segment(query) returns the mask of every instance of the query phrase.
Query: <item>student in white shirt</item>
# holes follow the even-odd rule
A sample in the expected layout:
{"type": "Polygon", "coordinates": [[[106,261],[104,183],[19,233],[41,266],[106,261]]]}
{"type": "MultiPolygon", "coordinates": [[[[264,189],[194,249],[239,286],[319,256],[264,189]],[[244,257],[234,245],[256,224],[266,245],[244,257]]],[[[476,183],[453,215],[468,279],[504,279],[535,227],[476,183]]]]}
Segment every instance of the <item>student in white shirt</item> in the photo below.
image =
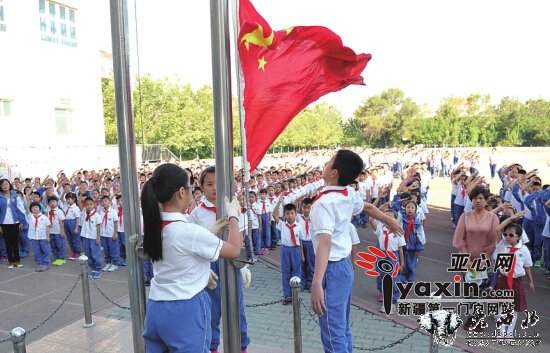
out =
{"type": "Polygon", "coordinates": [[[260,254],[263,255],[267,254],[272,245],[271,236],[271,227],[272,207],[267,197],[267,190],[263,187],[259,192],[259,198],[256,209],[261,222],[260,231],[261,247],[260,254]]]}
{"type": "MultiPolygon", "coordinates": [[[[219,257],[233,259],[239,257],[242,241],[238,228],[239,204],[235,197],[231,203],[226,199],[226,210],[229,220],[229,231],[228,242],[223,241],[208,230],[198,225],[185,222],[182,213],[191,204],[191,189],[188,173],[174,164],[163,164],[155,170],[153,177],[145,183],[141,197],[144,220],[144,252],[153,262],[154,276],[151,283],[144,330],[144,337],[148,352],[154,353],[166,351],[207,353],[210,351],[211,337],[211,303],[205,289],[209,283],[210,273],[210,263],[216,261],[219,257]]],[[[224,221],[220,221],[213,231],[218,232],[222,230],[224,221]]]]}
{"type": "Polygon", "coordinates": [[[120,247],[118,240],[118,215],[110,206],[111,202],[110,197],[106,195],[102,195],[100,202],[101,206],[99,213],[102,221],[101,224],[101,244],[103,248],[105,265],[103,269],[104,272],[113,272],[118,270],[118,266],[120,247]]]}
{"type": "Polygon", "coordinates": [[[50,250],[49,241],[50,223],[47,217],[40,213],[40,204],[37,202],[31,202],[27,212],[27,220],[29,224],[29,231],[28,236],[33,248],[35,262],[38,266],[35,272],[43,272],[47,270],[50,263],[50,250]]]}
{"type": "MultiPolygon", "coordinates": [[[[279,244],[278,244],[280,239],[278,231],[277,226],[274,221],[272,215],[271,217],[271,234],[271,241],[270,250],[275,250],[277,245],[281,245],[279,244]]],[[[267,200],[269,201],[271,208],[273,214],[273,212],[274,208],[278,201],[278,199],[275,195],[275,188],[273,185],[269,185],[267,189],[268,194],[267,196],[267,200]]]]}
{"type": "Polygon", "coordinates": [[[80,256],[81,248],[81,242],[79,234],[79,230],[80,220],[81,211],[75,203],[77,199],[75,194],[71,192],[65,194],[65,198],[66,202],[64,213],[65,213],[65,219],[64,223],[65,233],[69,242],[72,254],[68,259],[73,261],[80,256]]]}
{"type": "MultiPolygon", "coordinates": [[[[200,177],[200,185],[205,197],[203,203],[192,211],[189,217],[189,222],[199,225],[205,228],[214,226],[217,221],[216,194],[216,180],[215,167],[209,167],[204,169],[200,177]]],[[[221,298],[221,291],[218,280],[219,272],[219,261],[213,261],[210,266],[212,275],[211,278],[215,285],[211,288],[207,288],[206,292],[210,298],[211,304],[211,327],[212,337],[210,345],[210,351],[217,353],[220,342],[221,298]]],[[[241,339],[241,348],[245,352],[250,341],[247,332],[247,324],[243,290],[243,286],[250,285],[250,271],[244,268],[238,273],[240,321],[241,339]]]]}
{"type": "Polygon", "coordinates": [[[315,254],[312,241],[312,230],[310,224],[310,214],[312,203],[312,198],[305,198],[302,202],[301,209],[302,207],[302,213],[298,215],[297,222],[302,224],[304,232],[304,236],[300,239],[303,251],[301,283],[301,288],[306,291],[310,290],[311,285],[315,268],[315,254]]]}
{"type": "Polygon", "coordinates": [[[502,234],[504,239],[499,242],[493,254],[493,263],[495,263],[498,254],[512,254],[513,258],[511,266],[507,272],[504,268],[498,269],[498,275],[495,290],[514,290],[514,317],[510,325],[502,325],[500,329],[501,336],[506,332],[509,336],[513,334],[519,311],[520,312],[526,311],[527,307],[526,300],[526,296],[523,283],[523,277],[527,275],[531,292],[534,292],[534,286],[533,277],[531,271],[533,264],[529,250],[521,241],[522,228],[519,224],[511,223],[505,226],[502,234]]]}
{"type": "Polygon", "coordinates": [[[296,222],[297,213],[295,204],[289,203],[284,206],[284,222],[279,216],[279,206],[284,200],[284,195],[281,195],[278,203],[273,214],[274,219],[281,235],[281,270],[283,291],[284,299],[282,305],[288,305],[292,303],[290,281],[291,277],[297,277],[301,278],[301,270],[304,257],[303,251],[300,239],[305,237],[305,232],[301,224],[296,222]]]}
{"type": "Polygon", "coordinates": [[[325,351],[332,352],[352,352],[352,339],[349,316],[351,301],[351,291],[353,284],[353,270],[350,257],[352,246],[348,224],[353,216],[364,210],[371,217],[385,222],[391,230],[399,234],[403,234],[403,230],[397,220],[387,216],[370,204],[363,201],[356,192],[346,186],[356,179],[363,167],[363,161],[358,155],[351,151],[342,149],[326,164],[323,171],[324,189],[313,202],[311,214],[311,224],[313,232],[313,242],[316,258],[314,278],[312,284],[311,302],[313,310],[320,316],[321,338],[325,351]]]}
{"type": "Polygon", "coordinates": [[[101,219],[96,208],[96,202],[93,198],[89,196],[85,198],[84,203],[85,207],[81,216],[82,226],[80,233],[84,252],[88,260],[88,265],[91,271],[89,274],[92,279],[96,279],[100,278],[101,272],[101,242],[100,238],[101,232],[101,219]]]}
{"type": "Polygon", "coordinates": [[[48,201],[49,207],[46,213],[51,224],[50,237],[50,244],[53,255],[55,259],[52,263],[52,265],[59,266],[65,264],[66,250],[66,245],[64,225],[65,215],[63,211],[58,208],[58,198],[55,196],[49,196],[48,201]]]}

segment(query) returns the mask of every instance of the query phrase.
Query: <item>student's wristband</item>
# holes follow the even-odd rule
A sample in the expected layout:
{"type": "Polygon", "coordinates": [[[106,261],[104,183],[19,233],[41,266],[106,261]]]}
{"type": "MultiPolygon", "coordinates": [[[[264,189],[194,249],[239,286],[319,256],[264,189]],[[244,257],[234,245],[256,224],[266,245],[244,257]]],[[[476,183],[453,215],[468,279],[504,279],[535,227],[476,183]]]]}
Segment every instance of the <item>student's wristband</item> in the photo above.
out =
{"type": "Polygon", "coordinates": [[[235,219],[238,223],[238,217],[234,216],[230,216],[232,217],[229,217],[229,221],[231,221],[231,219],[235,219]]]}

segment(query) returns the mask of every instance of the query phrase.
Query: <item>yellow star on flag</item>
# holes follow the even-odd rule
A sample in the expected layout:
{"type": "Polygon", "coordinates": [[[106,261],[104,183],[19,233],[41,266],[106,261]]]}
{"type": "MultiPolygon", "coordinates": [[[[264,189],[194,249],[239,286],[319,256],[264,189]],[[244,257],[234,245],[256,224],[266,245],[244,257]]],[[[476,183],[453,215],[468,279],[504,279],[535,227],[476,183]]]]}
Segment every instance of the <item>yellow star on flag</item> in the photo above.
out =
{"type": "Polygon", "coordinates": [[[265,66],[267,63],[264,58],[266,57],[264,56],[261,57],[263,58],[258,59],[259,67],[258,65],[258,70],[263,69],[261,70],[265,71],[265,66]]]}

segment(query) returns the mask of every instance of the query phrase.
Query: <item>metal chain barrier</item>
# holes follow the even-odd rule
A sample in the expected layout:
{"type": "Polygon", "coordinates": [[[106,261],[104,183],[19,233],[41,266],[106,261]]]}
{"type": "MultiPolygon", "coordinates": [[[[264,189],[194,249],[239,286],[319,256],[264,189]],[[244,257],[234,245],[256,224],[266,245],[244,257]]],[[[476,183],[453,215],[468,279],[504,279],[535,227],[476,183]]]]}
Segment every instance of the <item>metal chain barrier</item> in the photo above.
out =
{"type": "Polygon", "coordinates": [[[249,304],[245,305],[245,307],[250,308],[260,307],[264,307],[280,303],[284,300],[282,299],[278,300],[277,300],[269,302],[256,304],[249,304]]]}
{"type": "MultiPolygon", "coordinates": [[[[367,348],[353,345],[353,349],[361,351],[379,351],[394,347],[395,346],[402,343],[416,333],[420,331],[421,328],[417,328],[415,329],[396,341],[386,345],[378,347],[372,348],[367,348]]],[[[317,315],[306,305],[301,297],[299,300],[313,321],[319,326],[318,319],[317,315]]]]}
{"type": "Polygon", "coordinates": [[[94,280],[90,277],[90,280],[93,285],[96,289],[108,302],[117,307],[124,310],[131,310],[131,308],[129,307],[124,306],[117,303],[108,297],[99,287],[94,280]]]}
{"type": "MultiPolygon", "coordinates": [[[[42,326],[56,315],[57,313],[64,305],[66,303],[81,279],[79,275],[77,279],[74,283],[68,293],[62,301],[54,311],[45,319],[37,325],[25,333],[29,334],[36,330],[42,326]]],[[[11,337],[10,337],[0,340],[0,344],[5,343],[11,340],[11,337]]]]}

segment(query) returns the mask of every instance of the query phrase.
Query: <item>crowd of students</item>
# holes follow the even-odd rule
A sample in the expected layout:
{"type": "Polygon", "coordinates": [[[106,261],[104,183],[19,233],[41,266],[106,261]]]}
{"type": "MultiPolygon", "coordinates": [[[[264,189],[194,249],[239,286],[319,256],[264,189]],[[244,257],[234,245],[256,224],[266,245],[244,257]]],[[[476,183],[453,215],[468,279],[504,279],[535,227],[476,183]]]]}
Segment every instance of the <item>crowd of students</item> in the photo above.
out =
{"type": "MultiPolygon", "coordinates": [[[[460,237],[474,220],[476,208],[500,215],[501,226],[491,230],[491,234],[506,235],[499,243],[489,240],[491,247],[482,249],[490,256],[513,247],[531,253],[535,267],[543,265],[550,276],[549,189],[536,177],[537,171],[525,172],[518,163],[496,168],[496,158],[490,159],[490,170],[502,179],[502,188],[497,196],[478,191],[486,186],[486,180],[478,175],[479,157],[476,152],[420,149],[413,148],[383,151],[360,150],[339,152],[315,151],[310,158],[302,152],[264,159],[263,168],[253,171],[247,190],[242,170],[235,170],[235,201],[226,203],[228,220],[217,219],[216,170],[202,161],[189,162],[185,171],[175,164],[144,165],[138,173],[143,217],[144,249],[150,260],[144,260],[146,282],[151,288],[148,316],[145,335],[148,345],[161,351],[169,343],[204,351],[217,352],[220,342],[221,307],[218,258],[236,258],[244,245],[249,262],[276,250],[280,255],[284,306],[291,302],[289,279],[294,276],[302,277],[302,290],[312,292],[312,307],[320,316],[323,343],[327,352],[339,345],[343,351],[351,344],[349,314],[353,276],[352,268],[359,243],[357,228],[372,227],[378,248],[396,253],[393,263],[399,262],[399,275],[393,283],[416,281],[418,257],[426,245],[425,229],[430,179],[438,176],[451,178],[452,184],[451,215],[456,232],[454,245],[464,252],[474,253],[460,237]],[[192,325],[189,332],[195,332],[205,318],[197,314],[205,311],[208,305],[208,340],[201,343],[176,336],[171,314],[175,310],[181,314],[181,325],[192,325]],[[211,236],[227,226],[231,229],[228,243],[211,236]],[[523,239],[514,242],[514,235],[519,235],[518,221],[522,216],[523,239]],[[185,305],[175,309],[164,302],[185,301],[185,305]],[[177,234],[194,234],[190,239],[173,238],[177,234]],[[198,270],[201,264],[209,264],[211,271],[198,270]],[[338,314],[329,317],[326,310],[338,314]],[[473,215],[465,222],[465,214],[473,215]],[[480,196],[486,203],[476,201],[480,196]],[[196,321],[184,319],[195,316],[196,321]]],[[[55,178],[0,179],[0,262],[9,262],[9,268],[21,268],[20,257],[29,256],[32,247],[38,273],[47,270],[49,265],[62,266],[66,260],[74,260],[82,253],[87,255],[91,278],[99,278],[102,272],[112,272],[126,264],[124,237],[123,203],[118,169],[97,171],[77,170],[70,176],[61,171],[55,178]]],[[[242,348],[244,353],[249,343],[242,288],[251,284],[250,271],[246,268],[239,272],[239,290],[242,348]]],[[[494,273],[490,285],[494,287],[502,286],[508,273],[494,273]]],[[[532,286],[530,271],[515,270],[514,276],[528,275],[532,286]]],[[[394,285],[392,312],[399,292],[394,285]]],[[[382,302],[381,276],[376,281],[382,302]]],[[[520,297],[517,309],[525,308],[520,297]]],[[[529,261],[523,261],[519,266],[529,267],[529,261]]]]}

